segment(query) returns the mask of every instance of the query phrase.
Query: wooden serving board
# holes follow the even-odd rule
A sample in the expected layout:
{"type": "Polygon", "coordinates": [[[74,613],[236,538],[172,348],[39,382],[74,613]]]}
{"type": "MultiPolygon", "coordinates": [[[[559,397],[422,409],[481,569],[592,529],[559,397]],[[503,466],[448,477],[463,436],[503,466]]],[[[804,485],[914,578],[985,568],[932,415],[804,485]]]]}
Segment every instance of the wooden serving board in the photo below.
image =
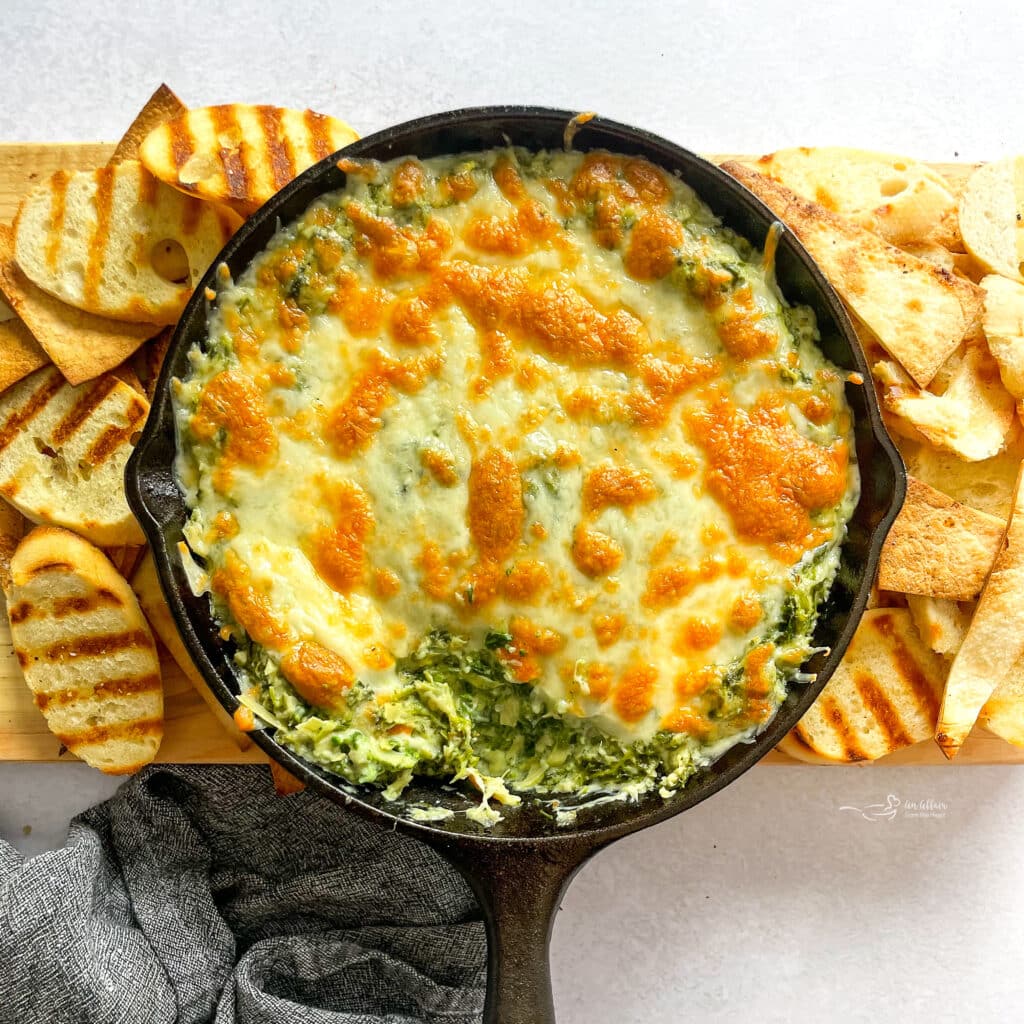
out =
{"type": "MultiPolygon", "coordinates": [[[[255,744],[244,752],[228,737],[172,659],[163,650],[162,659],[165,690],[165,735],[157,760],[163,762],[224,763],[262,762],[267,759],[255,744]]],[[[0,761],[45,762],[76,760],[71,754],[63,753],[35,706],[12,650],[5,613],[0,618],[0,761]]],[[[9,223],[15,215],[20,198],[36,183],[59,169],[85,169],[103,165],[113,150],[114,143],[66,143],[34,144],[0,143],[0,222],[9,223]]],[[[979,729],[966,744],[955,763],[991,764],[1024,763],[1024,749],[1016,748],[979,729]]],[[[883,763],[923,765],[947,764],[937,746],[929,741],[887,757],[883,763]]],[[[971,169],[964,165],[936,165],[938,169],[958,185],[971,169]]],[[[762,763],[797,764],[783,753],[773,752],[762,763]]],[[[720,162],[728,157],[713,157],[720,162]]]]}

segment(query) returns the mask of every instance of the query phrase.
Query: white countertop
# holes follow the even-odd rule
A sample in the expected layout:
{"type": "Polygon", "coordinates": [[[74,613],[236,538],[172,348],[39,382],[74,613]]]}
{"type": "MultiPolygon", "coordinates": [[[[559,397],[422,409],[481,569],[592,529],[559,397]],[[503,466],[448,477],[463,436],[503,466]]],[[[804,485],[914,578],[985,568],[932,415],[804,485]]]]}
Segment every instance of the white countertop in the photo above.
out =
{"type": "MultiPolygon", "coordinates": [[[[846,143],[940,160],[981,159],[1024,149],[1019,111],[1024,88],[1024,11],[1001,0],[952,5],[863,1],[854,8],[771,0],[642,4],[521,0],[517,4],[374,5],[175,2],[145,16],[147,5],[111,2],[99,14],[88,4],[44,0],[6,6],[0,18],[0,140],[114,140],[161,78],[193,105],[237,100],[312,107],[347,118],[363,134],[420,114],[481,103],[525,102],[592,110],[643,126],[701,152],[762,152],[785,145],[846,143]]],[[[583,870],[568,893],[552,945],[561,1024],[668,1024],[676,1021],[923,1022],[1014,1019],[1024,993],[1024,888],[1019,867],[1024,841],[1024,768],[789,768],[764,766],[687,815],[616,845],[583,870]],[[886,805],[890,793],[901,800],[894,819],[868,820],[846,806],[886,805]]],[[[0,834],[29,854],[62,843],[69,817],[117,785],[83,766],[0,766],[0,834]]]]}

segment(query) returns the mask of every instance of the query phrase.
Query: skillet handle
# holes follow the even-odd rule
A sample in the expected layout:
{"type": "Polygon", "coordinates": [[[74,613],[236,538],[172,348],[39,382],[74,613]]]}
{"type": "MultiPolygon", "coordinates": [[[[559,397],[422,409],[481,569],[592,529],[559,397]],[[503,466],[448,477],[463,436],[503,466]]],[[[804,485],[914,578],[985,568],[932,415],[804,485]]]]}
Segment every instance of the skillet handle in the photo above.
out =
{"type": "Polygon", "coordinates": [[[581,841],[533,843],[501,840],[438,848],[467,879],[480,904],[486,926],[488,946],[488,972],[483,1024],[555,1024],[549,960],[549,945],[555,916],[563,895],[573,876],[596,848],[581,841]]]}

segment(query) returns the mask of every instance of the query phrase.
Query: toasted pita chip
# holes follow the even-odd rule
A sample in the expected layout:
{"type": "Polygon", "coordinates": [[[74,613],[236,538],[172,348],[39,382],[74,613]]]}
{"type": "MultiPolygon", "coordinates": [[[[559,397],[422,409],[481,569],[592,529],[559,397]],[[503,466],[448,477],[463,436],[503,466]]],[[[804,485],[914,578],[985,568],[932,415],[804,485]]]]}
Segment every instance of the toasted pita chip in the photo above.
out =
{"type": "Polygon", "coordinates": [[[969,630],[951,666],[936,732],[936,739],[947,758],[955,757],[988,699],[1024,655],[1024,602],[1020,599],[1024,590],[1024,490],[1020,474],[1014,493],[1014,504],[1003,545],[996,559],[983,591],[969,630]]]}
{"type": "Polygon", "coordinates": [[[1007,158],[981,166],[970,177],[959,204],[959,222],[966,248],[987,270],[1024,284],[1024,156],[1007,158]]]}
{"type": "Polygon", "coordinates": [[[754,165],[755,169],[804,197],[880,236],[894,245],[924,242],[935,232],[936,228],[955,208],[955,199],[948,182],[934,169],[905,157],[842,147],[802,147],[779,151],[760,158],[754,165]]]}
{"type": "Polygon", "coordinates": [[[241,731],[210,689],[194,664],[181,639],[161,589],[152,553],[147,550],[131,579],[131,585],[152,628],[220,724],[240,750],[245,751],[252,745],[251,739],[241,731]]]}
{"type": "Polygon", "coordinates": [[[51,361],[48,356],[25,325],[19,319],[9,319],[0,323],[0,392],[51,361]]]}
{"type": "Polygon", "coordinates": [[[24,533],[25,521],[20,512],[7,502],[0,498],[0,588],[5,594],[9,594],[11,581],[10,570],[11,559],[24,533]]]}
{"type": "Polygon", "coordinates": [[[315,112],[283,109],[275,107],[232,104],[191,110],[151,133],[142,144],[139,158],[160,180],[191,195],[229,205],[246,217],[304,170],[359,138],[345,122],[315,112]]]}
{"type": "Polygon", "coordinates": [[[72,753],[107,774],[125,774],[135,771],[155,758],[163,735],[163,689],[155,643],[130,587],[97,548],[68,530],[45,526],[36,528],[21,541],[13,558],[9,611],[12,641],[28,685],[51,731],[72,753]]]}
{"type": "Polygon", "coordinates": [[[795,232],[829,280],[882,345],[902,365],[918,385],[926,388],[939,368],[981,319],[980,290],[943,269],[891,247],[877,236],[738,163],[728,162],[721,166],[767,204],[779,218],[795,232]]]}
{"type": "Polygon", "coordinates": [[[884,544],[879,563],[878,586],[883,589],[959,601],[972,600],[980,593],[1003,539],[1005,521],[967,507],[912,477],[908,477],[906,500],[884,544]]]}
{"type": "Polygon", "coordinates": [[[980,284],[988,273],[974,257],[967,253],[954,252],[951,253],[956,273],[975,284],[980,284]]]}
{"type": "Polygon", "coordinates": [[[14,226],[16,264],[34,284],[66,303],[95,314],[125,321],[165,324],[176,321],[195,284],[233,233],[237,220],[209,204],[203,204],[159,182],[137,161],[128,160],[92,171],[57,172],[22,199],[14,226]]]}
{"type": "Polygon", "coordinates": [[[306,788],[305,784],[290,773],[275,761],[270,760],[270,769],[275,791],[278,796],[285,796],[300,792],[306,788]]]}
{"type": "Polygon", "coordinates": [[[999,275],[990,275],[983,279],[981,286],[985,293],[983,327],[990,351],[997,361],[1004,386],[1017,399],[1024,399],[1024,286],[999,275]]]}
{"type": "Polygon", "coordinates": [[[959,649],[969,627],[976,605],[972,602],[959,602],[912,594],[907,594],[907,603],[919,635],[936,653],[948,657],[954,656],[959,649]]]}
{"type": "Polygon", "coordinates": [[[161,84],[155,91],[135,118],[119,142],[109,162],[113,164],[126,160],[139,158],[139,150],[143,141],[149,134],[160,126],[184,114],[188,109],[166,84],[161,84]]]}
{"type": "Polygon", "coordinates": [[[1024,658],[1013,665],[983,707],[978,719],[981,724],[991,732],[1014,746],[1024,747],[1024,658]]]}
{"type": "MultiPolygon", "coordinates": [[[[930,237],[931,241],[942,246],[955,257],[967,255],[959,225],[958,212],[955,208],[938,224],[930,237]]],[[[970,280],[977,282],[977,278],[966,273],[970,280]]],[[[960,190],[956,190],[958,196],[960,190]]]]}
{"type": "Polygon", "coordinates": [[[870,365],[880,360],[884,360],[889,358],[888,354],[871,330],[859,320],[855,312],[847,303],[843,303],[845,309],[853,327],[856,336],[864,353],[866,361],[870,365]]]}
{"type": "Polygon", "coordinates": [[[889,369],[883,374],[873,369],[873,375],[884,380],[882,402],[886,410],[903,421],[931,444],[949,451],[967,461],[975,462],[990,459],[1004,449],[1015,422],[1015,402],[1002,384],[998,366],[983,342],[965,345],[962,355],[952,361],[947,385],[941,395],[915,388],[907,381],[902,382],[889,369]]]}
{"type": "Polygon", "coordinates": [[[866,611],[840,665],[816,701],[794,729],[798,739],[816,755],[841,763],[873,760],[930,737],[934,731],[946,668],[945,663],[920,640],[907,609],[891,608],[866,611]]]}
{"type": "Polygon", "coordinates": [[[149,324],[131,324],[99,317],[76,309],[56,299],[31,283],[17,267],[14,258],[14,238],[12,229],[0,224],[0,290],[46,353],[71,384],[80,384],[110,370],[132,354],[145,340],[158,332],[160,327],[149,324]]]}
{"type": "Polygon", "coordinates": [[[128,506],[124,491],[124,467],[150,407],[144,398],[109,374],[89,384],[71,387],[53,366],[39,370],[0,395],[0,493],[32,521],[70,528],[99,545],[143,544],[145,539],[128,506]]]}
{"type": "Polygon", "coordinates": [[[932,264],[950,273],[956,270],[955,255],[943,246],[934,242],[926,241],[910,244],[905,244],[900,247],[903,252],[932,264]]]}
{"type": "Polygon", "coordinates": [[[952,453],[937,449],[927,443],[917,444],[900,439],[900,447],[908,472],[924,482],[966,505],[1005,520],[1009,517],[1015,485],[1021,462],[1019,441],[1010,442],[1005,450],[993,458],[973,463],[964,461],[952,453]]]}

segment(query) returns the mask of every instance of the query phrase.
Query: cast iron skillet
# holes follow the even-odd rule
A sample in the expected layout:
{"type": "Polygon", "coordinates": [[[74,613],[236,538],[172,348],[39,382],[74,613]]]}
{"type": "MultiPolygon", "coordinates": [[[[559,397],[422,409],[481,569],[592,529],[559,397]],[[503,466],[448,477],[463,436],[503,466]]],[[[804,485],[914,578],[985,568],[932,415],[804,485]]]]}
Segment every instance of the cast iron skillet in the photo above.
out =
{"type": "MultiPolygon", "coordinates": [[[[863,490],[843,547],[841,569],[815,630],[815,644],[831,650],[808,663],[818,680],[810,685],[794,685],[775,719],[753,743],[737,745],[667,801],[654,794],[635,803],[611,803],[581,811],[572,826],[558,826],[542,805],[527,800],[488,832],[460,816],[432,824],[414,823],[402,814],[411,802],[466,808],[465,796],[430,780],[410,787],[399,802],[388,802],[375,789],[355,788],[276,743],[270,732],[258,731],[252,737],[267,754],[312,788],[372,819],[419,838],[452,862],[468,881],[480,902],[488,933],[489,967],[485,1020],[505,1024],[543,1024],[555,1021],[547,953],[554,915],[570,879],[586,859],[615,840],[680,813],[719,791],[756,763],[800,719],[834,670],[865,608],[882,543],[904,497],[906,473],[884,429],[871,387],[849,384],[846,394],[856,416],[855,433],[863,490]]],[[[163,589],[184,642],[204,677],[229,713],[237,707],[238,682],[230,660],[231,648],[219,639],[207,598],[191,595],[176,550],[188,514],[173,474],[175,446],[170,379],[187,375],[187,350],[205,339],[207,304],[203,292],[218,285],[211,267],[180,319],[162,372],[148,424],[125,472],[129,501],[151,544],[163,589]]],[[[425,157],[492,148],[509,142],[533,149],[560,149],[570,112],[530,107],[505,106],[454,111],[419,119],[364,138],[343,150],[345,156],[387,159],[403,155],[425,157]]],[[[774,216],[760,201],[711,163],[652,134],[598,117],[578,129],[573,148],[638,154],[683,177],[727,224],[761,247],[774,216]]],[[[777,277],[785,296],[815,309],[824,352],[837,364],[870,380],[868,367],[837,297],[797,240],[784,232],[777,254],[777,277]]],[[[236,277],[266,245],[279,224],[292,221],[317,197],[345,183],[334,156],[303,173],[247,221],[220,256],[236,277]]]]}

